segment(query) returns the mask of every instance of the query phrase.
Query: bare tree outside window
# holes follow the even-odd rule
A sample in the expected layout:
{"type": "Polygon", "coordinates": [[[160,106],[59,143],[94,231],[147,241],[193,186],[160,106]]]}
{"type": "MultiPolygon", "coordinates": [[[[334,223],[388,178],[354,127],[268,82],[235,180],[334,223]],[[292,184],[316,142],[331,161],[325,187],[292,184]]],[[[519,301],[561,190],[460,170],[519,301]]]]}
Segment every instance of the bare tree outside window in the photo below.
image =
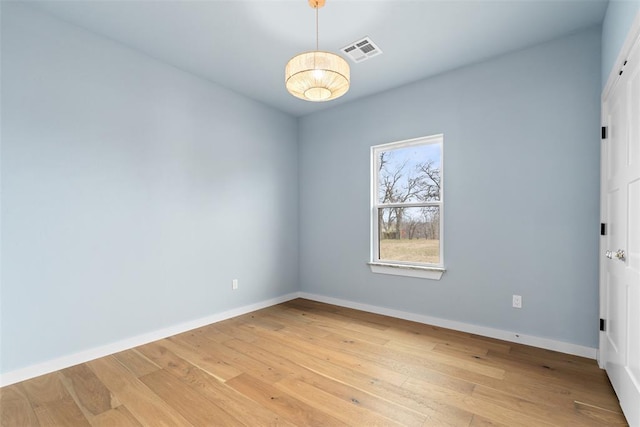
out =
{"type": "Polygon", "coordinates": [[[441,224],[440,220],[442,204],[442,137],[439,136],[373,147],[372,153],[375,169],[374,177],[375,191],[374,214],[377,218],[374,234],[378,238],[374,245],[374,261],[381,261],[441,265],[441,224]]]}

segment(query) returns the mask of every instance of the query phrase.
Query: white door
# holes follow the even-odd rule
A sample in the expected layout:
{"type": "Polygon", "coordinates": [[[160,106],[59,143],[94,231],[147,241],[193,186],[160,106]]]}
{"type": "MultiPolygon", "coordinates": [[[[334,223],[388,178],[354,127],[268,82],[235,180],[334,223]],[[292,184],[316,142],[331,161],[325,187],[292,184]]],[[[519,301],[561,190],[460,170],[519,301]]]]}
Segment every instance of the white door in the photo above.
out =
{"type": "Polygon", "coordinates": [[[628,56],[617,81],[604,96],[602,108],[603,125],[607,128],[602,144],[602,181],[601,198],[602,222],[606,224],[600,247],[601,255],[600,271],[601,317],[606,321],[600,339],[600,365],[605,368],[618,397],[622,408],[631,426],[640,427],[640,39],[637,39],[628,56]]]}

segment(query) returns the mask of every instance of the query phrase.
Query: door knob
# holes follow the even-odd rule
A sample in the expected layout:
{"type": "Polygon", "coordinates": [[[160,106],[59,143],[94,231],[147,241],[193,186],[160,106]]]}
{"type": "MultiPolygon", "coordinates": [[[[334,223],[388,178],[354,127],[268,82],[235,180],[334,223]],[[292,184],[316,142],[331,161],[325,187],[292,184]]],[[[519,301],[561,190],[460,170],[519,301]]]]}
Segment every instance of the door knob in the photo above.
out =
{"type": "Polygon", "coordinates": [[[613,252],[609,250],[608,249],[605,253],[605,257],[609,259],[612,259],[613,257],[613,252]]]}
{"type": "Polygon", "coordinates": [[[625,254],[624,250],[620,249],[617,251],[616,251],[614,255],[617,259],[621,261],[625,261],[625,254]]]}

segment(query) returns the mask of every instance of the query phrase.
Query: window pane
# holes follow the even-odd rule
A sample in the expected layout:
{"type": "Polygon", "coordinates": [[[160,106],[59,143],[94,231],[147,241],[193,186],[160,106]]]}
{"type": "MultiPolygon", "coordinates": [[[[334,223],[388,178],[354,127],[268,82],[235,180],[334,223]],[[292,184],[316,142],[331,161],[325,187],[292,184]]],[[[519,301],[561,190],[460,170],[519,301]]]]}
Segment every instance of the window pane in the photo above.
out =
{"type": "Polygon", "coordinates": [[[424,145],[412,146],[379,152],[377,160],[378,174],[378,203],[401,203],[435,201],[440,201],[441,167],[441,144],[428,144],[424,145]]]}
{"type": "Polygon", "coordinates": [[[378,213],[379,259],[387,261],[400,261],[440,264],[440,208],[436,206],[428,207],[390,208],[379,208],[378,213]]]}

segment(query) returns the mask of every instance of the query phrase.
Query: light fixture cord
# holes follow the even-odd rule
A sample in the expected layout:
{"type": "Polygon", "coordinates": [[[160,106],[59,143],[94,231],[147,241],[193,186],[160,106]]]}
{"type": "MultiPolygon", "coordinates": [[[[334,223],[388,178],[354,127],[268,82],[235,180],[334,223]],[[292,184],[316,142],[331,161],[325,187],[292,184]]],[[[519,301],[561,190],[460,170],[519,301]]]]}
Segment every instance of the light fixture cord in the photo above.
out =
{"type": "Polygon", "coordinates": [[[318,2],[316,2],[316,8],[315,6],[316,12],[316,51],[320,50],[319,49],[319,23],[318,25],[319,19],[318,21],[319,9],[318,2]]]}

